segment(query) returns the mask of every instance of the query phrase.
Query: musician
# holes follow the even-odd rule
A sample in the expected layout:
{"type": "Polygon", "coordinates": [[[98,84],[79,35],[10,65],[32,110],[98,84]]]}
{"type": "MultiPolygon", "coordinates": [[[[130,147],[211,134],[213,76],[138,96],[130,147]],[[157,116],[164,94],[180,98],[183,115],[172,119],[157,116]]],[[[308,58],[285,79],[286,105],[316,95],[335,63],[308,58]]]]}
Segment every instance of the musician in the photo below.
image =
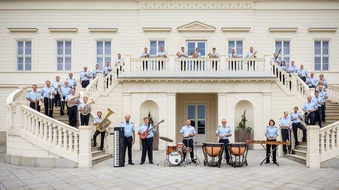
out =
{"type": "Polygon", "coordinates": [[[122,71],[122,65],[120,64],[124,64],[124,62],[123,58],[122,58],[120,53],[118,53],[117,56],[117,58],[115,62],[115,66],[117,73],[117,77],[119,75],[119,71],[122,71]]]}
{"type": "MultiPolygon", "coordinates": [[[[219,58],[220,56],[218,52],[216,52],[216,48],[214,46],[212,49],[212,52],[208,54],[209,58],[219,58]]],[[[212,70],[213,70],[217,71],[217,66],[218,62],[216,61],[212,61],[212,70]]]]}
{"type": "Polygon", "coordinates": [[[153,138],[154,134],[157,130],[158,126],[157,125],[153,127],[152,124],[149,123],[149,118],[147,117],[145,117],[143,118],[144,124],[141,125],[138,131],[139,136],[140,135],[144,135],[148,130],[148,134],[145,139],[141,139],[142,145],[142,154],[141,161],[140,165],[144,164],[146,157],[146,152],[148,153],[148,157],[149,161],[150,164],[154,164],[153,161],[153,138]]]}
{"type": "Polygon", "coordinates": [[[56,95],[54,99],[54,104],[56,108],[59,106],[61,106],[60,98],[61,94],[60,90],[61,86],[63,86],[62,82],[60,81],[60,77],[58,76],[56,76],[56,81],[54,81],[53,80],[52,85],[56,91],[57,94],[56,95]]]}
{"type": "MultiPolygon", "coordinates": [[[[167,53],[165,51],[163,46],[160,46],[160,49],[158,53],[158,57],[161,58],[167,58],[167,53]]],[[[164,61],[159,61],[158,64],[158,68],[159,72],[161,70],[163,70],[164,61]]]]}
{"type": "MultiPolygon", "coordinates": [[[[107,61],[104,67],[103,72],[104,76],[107,76],[112,70],[112,66],[111,68],[110,62],[107,61]]],[[[109,80],[107,77],[106,85],[107,83],[107,87],[108,89],[109,81],[110,79],[110,84],[112,84],[112,76],[111,74],[109,80]]]]}
{"type": "MultiPolygon", "coordinates": [[[[68,82],[67,83],[67,79],[64,83],[64,84],[61,88],[62,97],[64,97],[61,99],[65,100],[67,95],[71,94],[71,88],[68,86],[70,86],[68,82]]],[[[65,101],[61,101],[61,105],[60,114],[63,115],[64,115],[65,103],[65,101]]],[[[68,114],[68,107],[66,105],[67,112],[67,116],[68,114]]]]}
{"type": "Polygon", "coordinates": [[[98,73],[102,73],[104,71],[100,70],[99,65],[100,64],[96,64],[94,70],[93,68],[92,76],[93,74],[93,79],[96,78],[96,77],[98,73]]]}
{"type": "MultiPolygon", "coordinates": [[[[280,119],[279,124],[281,131],[282,136],[282,140],[283,142],[290,141],[290,137],[289,136],[290,132],[290,128],[292,125],[291,119],[287,116],[289,115],[287,111],[285,111],[284,114],[283,118],[280,119]]],[[[283,150],[284,154],[290,153],[291,151],[291,146],[288,146],[288,151],[287,153],[286,145],[283,145],[283,150]]]]}
{"type": "Polygon", "coordinates": [[[228,57],[228,58],[232,59],[230,58],[238,58],[238,54],[236,52],[234,47],[233,49],[232,47],[231,52],[228,57]]]}
{"type": "Polygon", "coordinates": [[[319,85],[317,88],[317,91],[319,91],[319,96],[324,100],[323,104],[324,103],[322,106],[322,122],[325,122],[326,115],[325,111],[326,113],[326,101],[328,98],[328,96],[326,90],[325,90],[323,85],[319,85]]]}
{"type": "Polygon", "coordinates": [[[196,51],[192,53],[192,57],[195,58],[201,58],[200,48],[198,47],[196,47],[195,50],[196,51]]]}
{"type": "MultiPolygon", "coordinates": [[[[197,60],[195,61],[193,61],[193,67],[192,69],[196,71],[201,71],[202,69],[201,70],[202,62],[197,60]]],[[[201,58],[200,48],[198,46],[192,54],[192,58],[201,58]]],[[[192,65],[189,66],[192,67],[192,65]]]]}
{"type": "Polygon", "coordinates": [[[308,73],[307,70],[304,69],[304,65],[302,64],[301,63],[300,68],[297,73],[298,73],[298,75],[305,83],[306,81],[306,77],[308,73]]]}
{"type": "Polygon", "coordinates": [[[69,78],[66,79],[67,83],[68,81],[68,86],[72,89],[73,88],[74,88],[74,90],[77,85],[76,79],[74,78],[73,77],[73,73],[69,73],[69,78]]]}
{"type": "Polygon", "coordinates": [[[281,65],[281,61],[279,57],[277,56],[280,56],[276,53],[274,53],[273,56],[272,62],[274,62],[278,64],[280,66],[281,65]]]}
{"type": "MultiPolygon", "coordinates": [[[[254,51],[253,47],[250,47],[250,52],[247,53],[245,58],[257,58],[256,55],[257,52],[254,52],[254,51]]],[[[252,68],[254,72],[255,68],[255,61],[249,61],[248,64],[248,71],[251,67],[252,68]]]]}
{"type": "Polygon", "coordinates": [[[301,122],[303,121],[303,117],[301,113],[302,112],[298,112],[298,108],[296,105],[294,108],[294,112],[291,112],[290,114],[290,118],[292,122],[292,127],[294,135],[295,140],[295,144],[296,146],[299,145],[298,136],[298,128],[302,130],[303,132],[303,142],[306,142],[307,134],[307,132],[305,126],[303,126],[301,122]]]}
{"type": "MultiPolygon", "coordinates": [[[[328,85],[328,84],[325,78],[324,79],[324,74],[320,74],[319,77],[319,81],[323,81],[323,85],[326,89],[328,85]]],[[[318,87],[318,83],[317,81],[317,85],[318,87]]]]}
{"type": "Polygon", "coordinates": [[[282,61],[281,63],[281,67],[284,71],[288,71],[286,70],[289,68],[289,64],[285,63],[285,61],[282,61]]]}
{"type": "MultiPolygon", "coordinates": [[[[181,51],[177,52],[177,54],[175,54],[179,57],[177,58],[187,58],[188,56],[186,51],[185,53],[185,48],[183,47],[181,47],[181,51]]],[[[186,61],[181,61],[181,71],[185,71],[186,69],[186,61]]]]}
{"type": "Polygon", "coordinates": [[[314,88],[316,87],[318,83],[318,79],[315,77],[314,76],[314,72],[311,72],[309,78],[307,74],[306,83],[309,87],[310,88],[314,88]]]}
{"type": "MultiPolygon", "coordinates": [[[[150,54],[148,51],[147,47],[144,48],[144,53],[143,51],[140,57],[143,58],[149,58],[150,57],[149,53],[150,54]]],[[[148,62],[147,61],[143,61],[143,71],[148,69],[148,62]]]]}
{"type": "MultiPolygon", "coordinates": [[[[276,140],[278,136],[278,129],[275,125],[275,121],[272,119],[270,120],[269,121],[269,126],[267,126],[265,132],[265,136],[267,139],[267,141],[276,141],[276,140]]],[[[273,159],[273,163],[276,164],[277,164],[276,155],[276,149],[277,145],[272,144],[266,144],[266,164],[270,163],[270,159],[271,147],[273,151],[272,155],[273,159]]]]}
{"type": "Polygon", "coordinates": [[[85,70],[81,71],[80,76],[82,88],[86,88],[89,84],[89,82],[92,77],[92,76],[91,72],[87,70],[88,68],[89,67],[85,66],[82,68],[85,70]]]}
{"type": "Polygon", "coordinates": [[[287,70],[287,73],[291,74],[289,75],[296,73],[297,73],[298,69],[295,65],[295,62],[293,61],[291,61],[291,64],[287,70]]]}
{"type": "Polygon", "coordinates": [[[216,136],[219,137],[219,143],[223,143],[225,148],[226,160],[227,164],[230,164],[229,160],[230,158],[228,150],[229,138],[230,137],[232,136],[232,132],[230,127],[225,124],[227,124],[227,120],[226,119],[222,119],[221,123],[223,123],[217,128],[216,132],[216,136]]]}
{"type": "Polygon", "coordinates": [[[80,120],[81,126],[88,126],[90,114],[91,109],[91,105],[90,104],[86,105],[88,102],[88,97],[86,96],[83,97],[83,102],[79,104],[78,109],[80,113],[80,120]],[[88,114],[87,115],[83,115],[83,111],[85,111],[85,109],[87,113],[88,111],[88,114]]]}
{"type": "MultiPolygon", "coordinates": [[[[97,146],[96,139],[97,141],[97,137],[100,133],[101,135],[100,151],[101,150],[103,150],[104,145],[105,131],[101,132],[100,132],[97,130],[96,130],[93,136],[93,146],[91,147],[95,147],[97,146]]],[[[97,126],[101,121],[102,113],[101,111],[100,111],[98,111],[97,114],[98,117],[94,119],[93,124],[96,128],[97,126]]]]}
{"type": "Polygon", "coordinates": [[[312,101],[312,96],[309,95],[307,98],[308,101],[304,104],[303,109],[304,113],[305,112],[304,116],[305,114],[305,121],[306,125],[314,125],[315,123],[315,112],[316,112],[318,108],[315,102],[312,101]]]}
{"type": "Polygon", "coordinates": [[[129,114],[125,115],[125,122],[121,122],[119,126],[124,128],[124,146],[125,144],[124,151],[124,163],[125,161],[126,150],[128,147],[128,164],[130,165],[134,165],[134,163],[132,161],[132,145],[134,144],[135,140],[135,130],[134,123],[132,122],[130,122],[130,115],[129,114]]]}
{"type": "MultiPolygon", "coordinates": [[[[235,52],[235,48],[232,48],[231,51],[230,55],[229,53],[229,57],[230,59],[234,58],[238,58],[238,54],[235,52]]],[[[236,71],[238,69],[235,67],[238,67],[234,64],[236,64],[236,61],[230,61],[229,64],[229,69],[236,71]]],[[[240,66],[239,64],[238,66],[240,66]]]]}
{"type": "MultiPolygon", "coordinates": [[[[180,134],[183,138],[183,144],[184,144],[186,148],[191,148],[190,156],[193,163],[197,163],[196,162],[194,159],[194,151],[193,142],[193,138],[196,134],[196,131],[194,127],[192,125],[191,127],[191,122],[190,120],[186,120],[186,125],[181,128],[180,133],[180,134]]],[[[184,151],[184,159],[183,159],[184,161],[186,157],[186,153],[184,151]]]]}
{"type": "Polygon", "coordinates": [[[72,107],[68,107],[69,119],[69,125],[76,127],[77,121],[77,114],[78,106],[80,102],[80,99],[78,98],[73,98],[76,96],[75,93],[76,92],[75,89],[71,89],[71,94],[66,96],[65,101],[68,105],[69,102],[73,103],[73,105],[72,107]]]}
{"type": "Polygon", "coordinates": [[[38,85],[34,84],[32,86],[32,91],[29,91],[26,96],[26,98],[30,103],[30,107],[33,109],[38,111],[39,113],[40,111],[40,107],[39,102],[42,101],[42,97],[40,92],[37,91],[37,86],[38,85]]]}
{"type": "Polygon", "coordinates": [[[322,111],[325,100],[320,96],[319,95],[319,91],[316,90],[314,93],[314,96],[312,97],[312,101],[316,104],[317,108],[317,110],[315,112],[315,118],[317,122],[318,120],[318,124],[321,129],[322,125],[322,111]]]}
{"type": "Polygon", "coordinates": [[[54,88],[55,87],[52,87],[50,82],[48,79],[45,83],[45,87],[42,88],[40,92],[41,92],[42,96],[44,99],[45,115],[50,116],[48,117],[53,117],[53,101],[55,94],[56,96],[56,92],[54,88]]]}

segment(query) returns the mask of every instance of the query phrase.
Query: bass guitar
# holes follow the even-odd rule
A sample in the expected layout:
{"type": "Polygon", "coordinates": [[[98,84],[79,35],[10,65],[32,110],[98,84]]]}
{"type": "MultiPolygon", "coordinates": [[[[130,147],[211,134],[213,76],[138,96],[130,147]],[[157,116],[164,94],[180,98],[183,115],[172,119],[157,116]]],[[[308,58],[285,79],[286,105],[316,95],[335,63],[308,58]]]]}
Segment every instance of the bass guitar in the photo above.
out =
{"type": "Polygon", "coordinates": [[[139,134],[139,135],[141,139],[145,139],[149,133],[149,131],[153,129],[154,127],[159,125],[159,124],[164,122],[164,119],[159,122],[154,126],[150,127],[148,125],[148,129],[147,127],[146,131],[142,132],[144,133],[139,134]]]}

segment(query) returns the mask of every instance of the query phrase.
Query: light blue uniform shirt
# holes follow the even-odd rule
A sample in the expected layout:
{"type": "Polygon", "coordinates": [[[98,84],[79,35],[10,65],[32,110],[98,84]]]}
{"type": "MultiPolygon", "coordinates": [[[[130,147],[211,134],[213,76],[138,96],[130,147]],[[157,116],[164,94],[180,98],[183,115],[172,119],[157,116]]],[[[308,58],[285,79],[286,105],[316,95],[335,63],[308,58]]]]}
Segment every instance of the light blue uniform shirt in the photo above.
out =
{"type": "Polygon", "coordinates": [[[123,59],[122,58],[118,59],[120,58],[116,59],[115,64],[115,66],[121,62],[123,62],[123,59]]]}
{"type": "Polygon", "coordinates": [[[305,109],[307,111],[314,110],[312,109],[317,109],[317,106],[315,102],[311,101],[312,102],[306,102],[303,107],[303,109],[305,109]]]}
{"type": "Polygon", "coordinates": [[[96,117],[98,118],[94,118],[93,123],[94,124],[100,123],[100,122],[102,118],[96,117]]]}
{"type": "Polygon", "coordinates": [[[71,88],[67,86],[68,87],[63,86],[62,88],[61,86],[62,96],[65,97],[70,94],[71,94],[71,88]]]}
{"type": "Polygon", "coordinates": [[[93,74],[93,78],[95,78],[97,75],[97,73],[101,73],[103,72],[99,69],[93,69],[92,76],[93,74]]]}
{"type": "MultiPolygon", "coordinates": [[[[152,127],[154,126],[150,124],[149,127],[149,129],[152,129],[148,132],[150,133],[146,136],[146,138],[150,138],[154,136],[154,134],[156,131],[156,129],[152,127]]],[[[138,132],[145,132],[147,130],[148,126],[144,124],[142,124],[139,128],[138,132]]]]}
{"type": "Polygon", "coordinates": [[[287,69],[287,73],[288,72],[291,74],[297,73],[298,69],[296,66],[291,66],[287,69]]]}
{"type": "Polygon", "coordinates": [[[285,71],[287,71],[290,66],[288,66],[290,65],[286,63],[283,67],[282,65],[282,69],[285,71]]]}
{"type": "Polygon", "coordinates": [[[276,138],[278,135],[278,128],[275,126],[267,126],[265,130],[265,135],[269,136],[267,137],[270,138],[276,138]]]}
{"type": "Polygon", "coordinates": [[[104,66],[104,72],[103,70],[104,74],[104,75],[108,75],[112,70],[112,67],[110,66],[104,66]]]}
{"type": "Polygon", "coordinates": [[[284,129],[289,128],[285,126],[290,126],[292,123],[290,118],[289,117],[285,118],[284,117],[280,119],[279,124],[281,127],[281,129],[284,129]]]}
{"type": "Polygon", "coordinates": [[[309,87],[313,86],[317,86],[318,81],[315,77],[311,78],[312,77],[308,77],[306,80],[306,85],[307,83],[309,87]]]}
{"type": "MultiPolygon", "coordinates": [[[[194,127],[190,125],[190,126],[185,125],[185,126],[182,127],[180,131],[180,134],[183,134],[185,136],[189,136],[189,134],[196,134],[196,131],[194,127]]],[[[193,139],[193,137],[187,137],[189,138],[184,138],[187,139],[193,139]]]]}
{"type": "Polygon", "coordinates": [[[183,52],[181,51],[179,52],[180,54],[179,58],[186,58],[187,56],[187,52],[183,52]]]}
{"type": "MultiPolygon", "coordinates": [[[[65,100],[67,100],[67,101],[73,98],[75,95],[70,94],[66,96],[65,100]]],[[[78,98],[77,97],[75,101],[77,102],[80,102],[80,99],[78,98]]]]}
{"type": "Polygon", "coordinates": [[[228,58],[233,58],[234,55],[235,58],[238,58],[238,54],[236,53],[235,52],[232,57],[232,54],[233,53],[230,53],[228,58]]]}
{"type": "Polygon", "coordinates": [[[308,74],[307,70],[303,69],[299,69],[298,71],[298,75],[301,77],[306,77],[307,73],[308,74]]]}
{"type": "MultiPolygon", "coordinates": [[[[83,102],[79,104],[78,109],[83,109],[86,104],[86,103],[83,102]]],[[[91,109],[91,105],[90,104],[86,107],[89,109],[91,109]]]]}
{"type": "Polygon", "coordinates": [[[149,53],[145,52],[147,53],[143,52],[142,51],[141,57],[145,57],[149,56],[149,53]]]}
{"type": "Polygon", "coordinates": [[[158,54],[158,56],[167,56],[167,53],[164,51],[159,51],[158,54]]]}
{"type": "Polygon", "coordinates": [[[53,93],[55,93],[56,92],[54,88],[55,87],[46,87],[46,86],[42,88],[40,92],[41,92],[43,98],[49,98],[50,96],[51,90],[52,92],[52,97],[54,98],[54,94],[53,93]]]}
{"type": "Polygon", "coordinates": [[[250,58],[254,53],[255,52],[251,53],[253,52],[248,52],[246,56],[246,58],[250,58]]]}
{"type": "Polygon", "coordinates": [[[326,102],[326,98],[328,98],[327,92],[323,89],[322,91],[319,91],[319,95],[324,101],[325,102],[326,102]]]}
{"type": "Polygon", "coordinates": [[[230,127],[228,126],[223,127],[225,126],[219,126],[216,131],[216,134],[218,134],[225,137],[221,138],[222,139],[229,139],[229,137],[227,136],[223,136],[227,134],[231,134],[232,132],[230,127]]]}
{"type": "Polygon", "coordinates": [[[302,117],[302,116],[301,112],[296,112],[298,113],[292,112],[290,114],[290,118],[292,122],[293,123],[300,123],[301,121],[299,117],[299,116],[302,117]],[[296,120],[292,120],[292,119],[296,118],[296,120]]]}
{"type": "Polygon", "coordinates": [[[59,88],[58,88],[60,84],[60,88],[61,87],[64,85],[60,82],[54,81],[53,80],[52,85],[56,90],[58,92],[59,92],[59,88]]]}
{"type": "Polygon", "coordinates": [[[319,94],[318,97],[314,96],[313,95],[312,100],[316,105],[317,107],[321,107],[323,105],[319,104],[318,105],[318,100],[320,103],[324,103],[325,102],[323,98],[322,97],[321,98],[319,94]]]}
{"type": "Polygon", "coordinates": [[[26,98],[30,99],[34,101],[35,100],[40,100],[42,96],[41,96],[40,92],[36,91],[35,93],[33,90],[31,91],[26,94],[26,98]]]}
{"type": "Polygon", "coordinates": [[[121,122],[120,125],[120,127],[124,127],[124,136],[126,137],[130,137],[132,136],[134,131],[135,131],[134,123],[132,122],[127,122],[129,123],[125,122],[121,122]]]}
{"type": "Polygon", "coordinates": [[[80,76],[81,80],[84,81],[89,81],[90,80],[90,76],[92,76],[91,72],[90,71],[86,71],[85,73],[85,71],[81,71],[80,76]],[[84,75],[88,74],[87,75],[87,76],[84,75]]]}
{"type": "Polygon", "coordinates": [[[72,78],[73,79],[67,78],[66,81],[68,82],[68,86],[71,88],[74,86],[72,85],[76,86],[76,79],[72,78]]]}

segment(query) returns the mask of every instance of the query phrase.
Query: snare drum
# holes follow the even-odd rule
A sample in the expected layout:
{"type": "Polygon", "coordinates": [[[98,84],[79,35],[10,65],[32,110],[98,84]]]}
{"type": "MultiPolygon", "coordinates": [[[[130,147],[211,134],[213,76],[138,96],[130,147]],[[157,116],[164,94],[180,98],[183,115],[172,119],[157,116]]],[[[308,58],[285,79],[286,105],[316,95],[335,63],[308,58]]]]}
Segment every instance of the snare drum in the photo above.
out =
{"type": "Polygon", "coordinates": [[[176,152],[177,146],[167,146],[167,155],[171,154],[172,152],[176,152]]]}
{"type": "Polygon", "coordinates": [[[177,143],[177,151],[179,152],[183,152],[183,150],[184,144],[182,143],[177,143]]]}
{"type": "Polygon", "coordinates": [[[169,156],[169,161],[172,165],[176,165],[180,164],[180,163],[182,159],[182,155],[181,155],[177,152],[172,152],[169,156]]]}

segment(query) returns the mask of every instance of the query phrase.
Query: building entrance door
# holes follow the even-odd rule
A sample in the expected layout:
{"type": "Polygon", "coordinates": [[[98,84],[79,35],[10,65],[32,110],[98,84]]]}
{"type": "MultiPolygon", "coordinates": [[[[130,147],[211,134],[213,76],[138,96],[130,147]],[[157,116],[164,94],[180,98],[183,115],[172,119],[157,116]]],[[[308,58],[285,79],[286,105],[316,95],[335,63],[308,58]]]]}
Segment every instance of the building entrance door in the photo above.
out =
{"type": "Polygon", "coordinates": [[[187,104],[186,107],[186,119],[187,119],[191,120],[191,124],[194,128],[195,127],[197,134],[194,138],[194,140],[201,143],[206,141],[206,113],[207,107],[206,109],[206,104],[187,104]]]}

